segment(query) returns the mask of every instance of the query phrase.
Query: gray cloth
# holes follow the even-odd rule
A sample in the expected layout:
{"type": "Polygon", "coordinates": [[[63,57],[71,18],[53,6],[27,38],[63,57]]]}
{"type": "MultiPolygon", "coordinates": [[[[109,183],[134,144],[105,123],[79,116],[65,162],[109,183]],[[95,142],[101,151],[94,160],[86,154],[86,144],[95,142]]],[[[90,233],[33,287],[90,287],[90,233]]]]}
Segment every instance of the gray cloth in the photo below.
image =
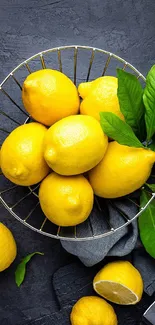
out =
{"type": "MultiPolygon", "coordinates": [[[[92,266],[104,259],[105,256],[124,256],[130,253],[134,248],[136,244],[137,240],[138,232],[137,225],[137,221],[135,221],[127,227],[123,227],[123,228],[108,236],[97,239],[85,241],[79,242],[81,241],[68,241],[62,240],[61,242],[63,247],[70,253],[77,256],[85,266],[91,267],[92,266]]],[[[123,220],[122,213],[130,219],[138,212],[136,204],[131,203],[128,199],[121,200],[115,200],[115,208],[109,203],[104,210],[102,207],[102,211],[98,210],[95,206],[89,218],[91,222],[92,227],[95,234],[99,234],[107,232],[107,221],[106,219],[108,214],[108,222],[115,228],[120,227],[125,221],[123,220]]],[[[81,230],[79,234],[80,237],[84,237],[86,235],[85,231],[85,227],[81,227],[81,230]]],[[[104,200],[103,205],[106,204],[104,200]]]]}
{"type": "Polygon", "coordinates": [[[144,283],[144,289],[146,293],[150,296],[155,292],[155,259],[154,259],[146,253],[143,247],[136,249],[133,252],[133,263],[135,267],[139,270],[142,276],[144,283]]]}
{"type": "MultiPolygon", "coordinates": [[[[127,227],[124,227],[116,232],[108,236],[97,239],[86,241],[78,242],[80,241],[68,241],[62,240],[61,243],[64,248],[70,253],[77,256],[85,266],[89,267],[93,266],[103,260],[107,256],[118,257],[122,257],[127,255],[132,252],[131,256],[132,262],[135,266],[140,272],[142,276],[144,283],[144,290],[150,297],[155,291],[155,260],[148,255],[145,251],[138,237],[138,233],[137,220],[136,220],[127,227]]],[[[130,219],[139,211],[136,205],[127,199],[118,200],[114,200],[114,206],[106,202],[109,201],[101,201],[102,207],[100,210],[95,205],[89,219],[90,217],[91,226],[93,230],[94,234],[101,234],[108,230],[107,223],[106,219],[108,215],[108,222],[115,228],[121,226],[123,221],[122,217],[122,213],[130,219]]],[[[82,237],[87,236],[88,227],[81,227],[79,231],[78,235],[82,237]]]]}

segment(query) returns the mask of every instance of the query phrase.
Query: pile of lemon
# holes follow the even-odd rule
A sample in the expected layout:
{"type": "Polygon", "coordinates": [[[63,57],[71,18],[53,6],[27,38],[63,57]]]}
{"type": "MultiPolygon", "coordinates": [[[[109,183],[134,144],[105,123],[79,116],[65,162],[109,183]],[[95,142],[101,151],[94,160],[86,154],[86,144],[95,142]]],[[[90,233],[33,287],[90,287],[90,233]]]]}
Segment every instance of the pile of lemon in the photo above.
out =
{"type": "MultiPolygon", "coordinates": [[[[129,147],[121,145],[114,141],[109,142],[100,125],[100,112],[105,111],[112,112],[124,120],[123,116],[120,110],[117,94],[118,80],[114,77],[101,77],[91,82],[83,83],[79,85],[78,89],[68,77],[59,71],[48,69],[44,69],[30,74],[24,82],[22,90],[22,98],[25,109],[36,122],[21,125],[11,132],[2,145],[0,156],[1,170],[8,179],[16,184],[24,186],[30,186],[41,182],[39,190],[39,198],[41,207],[47,218],[59,226],[71,226],[79,224],[87,219],[93,207],[94,194],[106,198],[116,198],[131,193],[143,185],[149,176],[155,159],[155,153],[150,150],[129,147]]],[[[94,289],[102,298],[93,296],[81,298],[74,306],[70,316],[72,325],[103,325],[117,325],[117,317],[112,306],[106,302],[103,298],[115,303],[127,305],[135,304],[140,301],[143,291],[143,283],[140,273],[127,261],[118,261],[106,265],[95,277],[93,283],[94,289]]],[[[16,257],[17,249],[12,233],[0,222],[0,272],[9,267],[16,257]]]]}
{"type": "Polygon", "coordinates": [[[128,147],[119,144],[115,141],[109,142],[100,125],[99,116],[100,111],[110,111],[124,119],[120,109],[117,94],[118,81],[116,77],[105,76],[90,82],[80,84],[78,89],[68,77],[59,71],[48,69],[44,69],[30,74],[24,82],[22,90],[22,98],[25,109],[35,121],[18,127],[10,133],[2,145],[0,157],[2,171],[9,180],[19,185],[30,186],[40,182],[39,197],[41,208],[48,219],[59,226],[71,226],[79,224],[87,219],[93,207],[94,193],[100,197],[109,198],[119,197],[130,193],[142,186],[149,176],[155,159],[155,153],[148,150],[128,147]],[[83,100],[80,104],[80,96],[83,100]]]}

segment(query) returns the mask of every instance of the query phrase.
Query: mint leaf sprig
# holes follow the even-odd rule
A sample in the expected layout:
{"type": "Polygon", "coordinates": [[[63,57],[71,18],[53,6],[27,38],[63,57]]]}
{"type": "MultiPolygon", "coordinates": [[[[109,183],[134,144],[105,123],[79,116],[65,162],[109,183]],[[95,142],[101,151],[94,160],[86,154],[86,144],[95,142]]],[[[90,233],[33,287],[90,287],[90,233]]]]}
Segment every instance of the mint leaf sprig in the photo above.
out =
{"type": "Polygon", "coordinates": [[[100,120],[101,126],[103,130],[106,135],[114,140],[123,145],[125,145],[138,148],[144,148],[144,147],[134,133],[132,129],[126,122],[122,121],[119,117],[114,114],[110,112],[101,112],[100,115],[100,120]]]}
{"type": "Polygon", "coordinates": [[[145,111],[143,101],[143,90],[142,86],[140,82],[135,75],[129,73],[121,69],[117,69],[118,86],[117,95],[119,100],[120,108],[121,111],[125,118],[126,123],[132,128],[134,132],[142,142],[145,138],[145,132],[144,113],[145,111]]]}
{"type": "Polygon", "coordinates": [[[146,146],[150,149],[155,150],[154,141],[150,146],[149,144],[155,134],[155,64],[148,73],[146,80],[146,85],[144,91],[138,79],[134,75],[127,72],[121,69],[117,69],[118,85],[117,95],[119,100],[120,109],[125,118],[125,122],[121,121],[118,117],[114,117],[114,114],[110,116],[111,113],[107,112],[101,113],[101,125],[104,131],[108,136],[122,144],[135,147],[145,147],[139,143],[146,141],[146,146]],[[107,116],[102,114],[109,114],[107,116]]]}

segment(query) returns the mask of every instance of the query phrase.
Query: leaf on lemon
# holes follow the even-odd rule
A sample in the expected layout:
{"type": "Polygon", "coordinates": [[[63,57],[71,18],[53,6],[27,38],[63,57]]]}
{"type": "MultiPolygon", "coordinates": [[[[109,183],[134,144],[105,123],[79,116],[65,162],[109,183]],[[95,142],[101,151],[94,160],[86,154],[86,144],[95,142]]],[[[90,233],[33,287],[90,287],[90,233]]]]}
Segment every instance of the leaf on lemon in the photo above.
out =
{"type": "Polygon", "coordinates": [[[135,75],[128,73],[121,69],[117,69],[118,85],[118,89],[117,93],[119,101],[120,107],[120,109],[125,118],[126,123],[130,125],[134,132],[140,140],[144,140],[144,132],[145,124],[141,125],[143,123],[144,119],[144,114],[143,93],[143,89],[138,79],[137,79],[135,75]]]}
{"type": "Polygon", "coordinates": [[[155,192],[155,184],[150,184],[146,183],[146,185],[150,188],[152,192],[155,192]]]}
{"type": "Polygon", "coordinates": [[[115,140],[119,143],[123,145],[139,148],[143,148],[143,146],[134,133],[132,129],[126,122],[122,121],[119,117],[114,114],[110,112],[101,112],[100,115],[100,120],[101,126],[105,134],[109,137],[115,140]]]}
{"type": "Polygon", "coordinates": [[[147,133],[147,140],[150,140],[155,132],[155,64],[150,70],[147,75],[146,80],[146,86],[144,90],[143,99],[143,100],[145,107],[145,118],[147,133]]]}
{"type": "Polygon", "coordinates": [[[155,142],[153,142],[147,147],[149,148],[153,151],[155,151],[155,142]]]}
{"type": "Polygon", "coordinates": [[[41,255],[45,255],[43,254],[45,253],[35,252],[34,253],[27,255],[21,262],[17,267],[16,271],[15,272],[15,281],[18,287],[21,285],[24,280],[26,271],[26,266],[29,261],[30,261],[33,256],[37,254],[41,255]]]}
{"type": "MultiPolygon", "coordinates": [[[[140,236],[142,242],[147,252],[154,258],[155,258],[155,200],[153,200],[153,202],[152,200],[146,209],[145,209],[139,217],[138,222],[139,226],[140,236]]],[[[140,198],[140,204],[141,208],[145,206],[150,199],[150,195],[144,190],[142,190],[140,198]]]]}
{"type": "Polygon", "coordinates": [[[153,137],[152,135],[152,139],[150,141],[146,141],[147,147],[153,151],[155,151],[155,133],[153,137]]]}

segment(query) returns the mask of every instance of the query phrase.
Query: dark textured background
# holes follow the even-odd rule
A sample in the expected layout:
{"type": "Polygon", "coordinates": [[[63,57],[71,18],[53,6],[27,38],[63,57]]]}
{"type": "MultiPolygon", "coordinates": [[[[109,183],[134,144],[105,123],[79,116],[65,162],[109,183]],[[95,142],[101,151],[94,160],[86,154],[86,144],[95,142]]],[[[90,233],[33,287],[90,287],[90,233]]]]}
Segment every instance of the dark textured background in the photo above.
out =
{"type": "MultiPolygon", "coordinates": [[[[106,49],[121,56],[137,67],[144,75],[155,61],[155,2],[151,0],[75,0],[59,0],[55,1],[45,0],[0,0],[0,81],[18,64],[30,56],[42,50],[61,45],[74,44],[89,45],[106,49]]],[[[18,257],[10,269],[0,274],[0,325],[6,325],[27,324],[28,320],[34,320],[45,316],[43,319],[28,323],[36,325],[69,324],[67,319],[72,303],[81,296],[92,293],[91,281],[96,271],[101,265],[91,269],[87,269],[76,259],[65,252],[58,241],[52,240],[32,232],[14,219],[4,208],[0,206],[0,219],[13,231],[18,247],[18,257]],[[44,257],[36,256],[29,267],[25,282],[19,290],[14,283],[14,270],[23,255],[37,250],[44,252],[44,257]]],[[[139,324],[139,320],[144,310],[153,299],[145,295],[142,301],[137,307],[117,307],[116,310],[119,316],[119,324],[130,324],[139,324]]]]}

